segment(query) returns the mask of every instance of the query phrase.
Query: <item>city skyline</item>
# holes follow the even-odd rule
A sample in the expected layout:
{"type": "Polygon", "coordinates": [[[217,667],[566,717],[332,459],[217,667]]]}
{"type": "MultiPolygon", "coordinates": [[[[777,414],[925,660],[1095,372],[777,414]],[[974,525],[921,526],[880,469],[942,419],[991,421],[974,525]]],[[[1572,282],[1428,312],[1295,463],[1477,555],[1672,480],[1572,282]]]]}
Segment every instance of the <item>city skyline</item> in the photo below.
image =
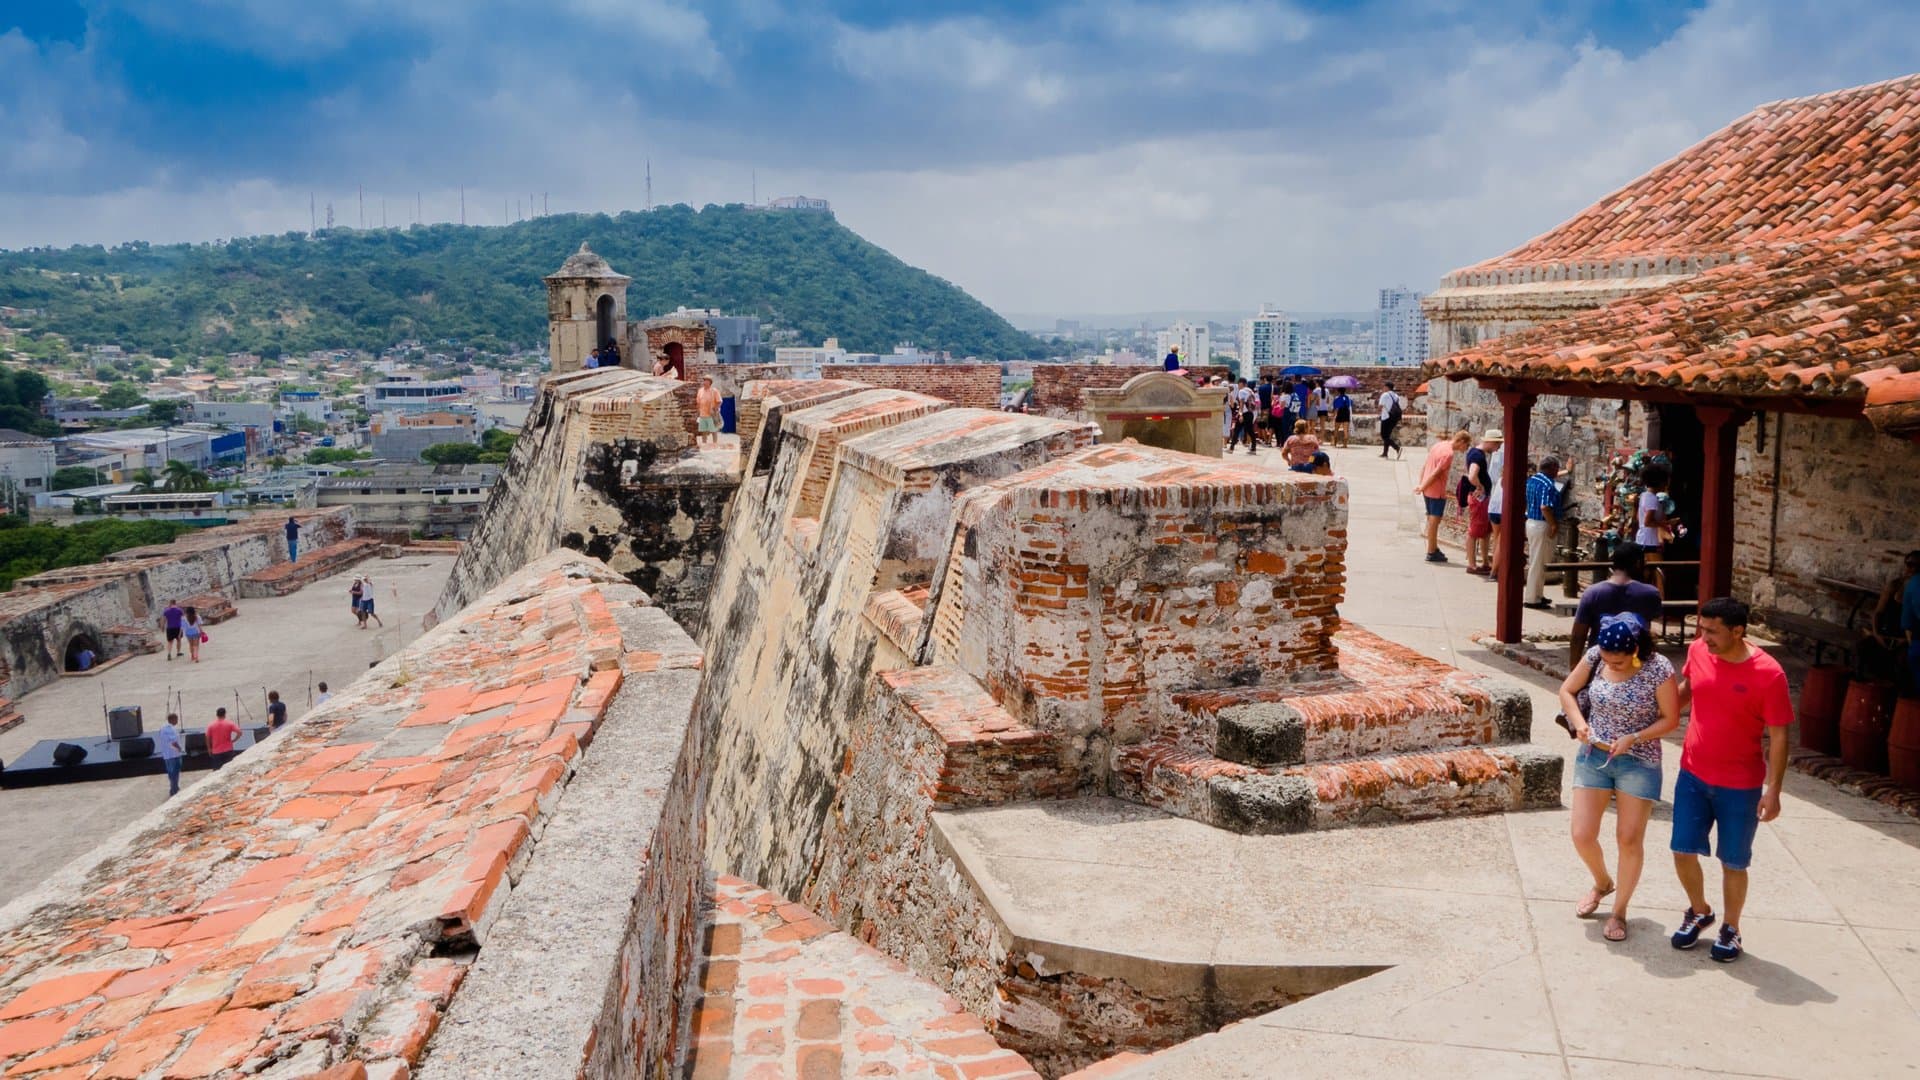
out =
{"type": "Polygon", "coordinates": [[[304,229],[328,202],[341,225],[388,221],[499,221],[549,210],[618,211],[653,202],[725,203],[803,194],[830,200],[840,220],[903,259],[954,282],[1000,311],[1256,310],[1268,298],[1300,311],[1366,311],[1382,286],[1431,290],[1442,273],[1510,249],[1760,103],[1920,71],[1920,12],[1844,0],[1812,11],[1791,3],[1490,3],[1452,11],[1416,3],[930,4],[903,18],[888,6],[741,0],[712,4],[487,1],[484,12],[351,1],[323,10],[251,0],[51,2],[1,14],[0,246],[193,240],[304,229]]]}

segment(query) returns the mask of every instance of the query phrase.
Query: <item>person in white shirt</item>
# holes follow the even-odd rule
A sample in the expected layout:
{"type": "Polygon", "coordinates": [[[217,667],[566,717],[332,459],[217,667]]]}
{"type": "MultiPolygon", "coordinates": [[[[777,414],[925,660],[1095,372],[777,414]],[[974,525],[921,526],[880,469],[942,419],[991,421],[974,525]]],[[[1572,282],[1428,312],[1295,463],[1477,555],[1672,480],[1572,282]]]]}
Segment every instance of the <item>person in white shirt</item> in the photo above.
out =
{"type": "Polygon", "coordinates": [[[1389,382],[1379,397],[1379,412],[1380,430],[1383,448],[1380,456],[1386,457],[1388,449],[1392,450],[1397,458],[1403,455],[1402,449],[1394,434],[1405,408],[1405,400],[1395,392],[1393,384],[1389,382]]]}
{"type": "Polygon", "coordinates": [[[1671,523],[1665,512],[1662,496],[1670,484],[1671,468],[1663,462],[1656,461],[1645,466],[1641,473],[1641,479],[1645,487],[1638,499],[1636,507],[1636,529],[1635,540],[1649,556],[1657,558],[1668,535],[1671,523]]]}
{"type": "Polygon", "coordinates": [[[329,700],[331,696],[327,682],[321,682],[317,684],[318,691],[315,701],[316,706],[324,704],[329,700]]]}

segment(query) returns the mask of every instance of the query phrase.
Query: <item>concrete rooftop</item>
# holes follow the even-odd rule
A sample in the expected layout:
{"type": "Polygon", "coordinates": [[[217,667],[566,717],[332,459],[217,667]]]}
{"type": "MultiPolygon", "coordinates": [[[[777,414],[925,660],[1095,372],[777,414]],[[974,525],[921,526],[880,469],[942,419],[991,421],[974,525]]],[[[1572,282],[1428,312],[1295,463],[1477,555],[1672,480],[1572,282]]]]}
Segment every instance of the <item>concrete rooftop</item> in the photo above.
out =
{"type": "MultiPolygon", "coordinates": [[[[1344,1077],[1432,1071],[1488,1077],[1913,1076],[1920,1064],[1920,821],[1790,772],[1782,817],[1760,829],[1743,932],[1748,954],[1731,966],[1672,949],[1666,939],[1686,903],[1670,868],[1668,804],[1655,811],[1627,943],[1605,943],[1600,919],[1576,920],[1572,909],[1590,882],[1569,841],[1566,809],[1284,836],[1240,836],[1110,799],[1024,804],[936,816],[941,837],[1017,939],[1014,954],[1069,957],[1075,970],[1159,981],[1233,977],[1236,968],[1274,968],[1302,989],[1337,988],[1172,1049],[1110,1075],[1131,1077],[1273,1077],[1344,1077]]],[[[1495,657],[1471,639],[1492,626],[1494,585],[1464,573],[1458,551],[1444,567],[1423,563],[1418,503],[1410,494],[1420,452],[1391,463],[1362,447],[1331,453],[1351,487],[1348,619],[1469,671],[1498,673],[1527,688],[1534,702],[1533,742],[1567,751],[1549,678],[1495,657]]],[[[1566,621],[1529,612],[1529,629],[1564,628],[1566,621]]],[[[1665,770],[1669,798],[1679,752],[1672,740],[1665,770]]],[[[1718,902],[1718,865],[1708,860],[1708,894],[1718,902]]]]}
{"type": "MultiPolygon", "coordinates": [[[[104,735],[103,704],[140,704],[148,731],[164,722],[168,692],[178,693],[185,727],[203,728],[221,705],[243,726],[265,722],[265,689],[279,690],[293,720],[308,711],[310,682],[327,681],[336,694],[373,664],[420,636],[421,616],[432,607],[454,562],[449,555],[409,555],[393,560],[373,559],[283,597],[234,600],[238,615],[212,627],[199,664],[165,658],[164,652],[135,656],[96,675],[65,678],[19,699],[26,722],[0,735],[0,760],[11,761],[38,740],[104,735]],[[348,588],[355,573],[373,576],[382,628],[357,629],[348,607],[348,588]]],[[[0,810],[9,826],[7,843],[0,845],[0,906],[29,889],[60,867],[165,800],[166,778],[153,776],[0,791],[0,810]]],[[[190,770],[182,775],[182,789],[212,774],[190,770]]]]}

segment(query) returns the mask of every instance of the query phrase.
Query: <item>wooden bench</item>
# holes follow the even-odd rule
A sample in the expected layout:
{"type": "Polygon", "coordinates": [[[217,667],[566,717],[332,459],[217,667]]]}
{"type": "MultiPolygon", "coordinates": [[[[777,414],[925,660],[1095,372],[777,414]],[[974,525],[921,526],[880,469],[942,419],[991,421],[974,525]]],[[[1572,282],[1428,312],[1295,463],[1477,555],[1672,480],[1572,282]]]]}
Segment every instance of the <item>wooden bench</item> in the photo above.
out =
{"type": "Polygon", "coordinates": [[[1829,621],[1795,613],[1770,609],[1762,612],[1761,621],[1772,631],[1811,644],[1813,650],[1812,663],[1819,666],[1825,648],[1832,647],[1848,657],[1850,664],[1861,637],[1861,632],[1829,621]]]}

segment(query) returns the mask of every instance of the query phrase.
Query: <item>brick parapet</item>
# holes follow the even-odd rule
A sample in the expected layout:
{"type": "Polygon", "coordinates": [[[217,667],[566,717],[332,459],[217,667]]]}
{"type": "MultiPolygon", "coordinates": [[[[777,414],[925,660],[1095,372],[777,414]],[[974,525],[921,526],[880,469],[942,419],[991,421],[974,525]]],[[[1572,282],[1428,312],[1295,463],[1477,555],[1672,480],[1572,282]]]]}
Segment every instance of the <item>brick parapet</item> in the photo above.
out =
{"type": "MultiPolygon", "coordinates": [[[[1121,365],[1036,363],[1032,368],[1033,391],[1029,407],[1031,411],[1050,416],[1084,418],[1086,407],[1080,391],[1090,388],[1118,388],[1139,374],[1162,369],[1157,365],[1121,365]]],[[[1224,366],[1187,369],[1200,379],[1233,378],[1235,369],[1224,366]]]]}
{"type": "Polygon", "coordinates": [[[823,378],[851,381],[878,388],[907,390],[941,399],[957,406],[993,411],[999,408],[1002,379],[1000,365],[992,363],[968,364],[884,364],[864,364],[822,365],[819,372],[823,378]]]}

